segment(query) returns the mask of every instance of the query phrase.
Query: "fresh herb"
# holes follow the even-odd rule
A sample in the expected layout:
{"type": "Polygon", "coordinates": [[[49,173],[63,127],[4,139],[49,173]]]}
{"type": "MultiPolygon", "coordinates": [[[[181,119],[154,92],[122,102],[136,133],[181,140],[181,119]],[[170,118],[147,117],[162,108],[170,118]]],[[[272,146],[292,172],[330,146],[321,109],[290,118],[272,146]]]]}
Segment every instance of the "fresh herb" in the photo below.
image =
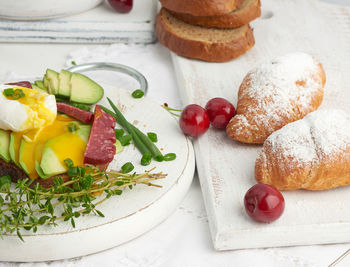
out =
{"type": "Polygon", "coordinates": [[[157,134],[152,132],[148,132],[147,135],[151,141],[155,143],[156,142],[158,141],[157,134]]]}
{"type": "Polygon", "coordinates": [[[132,124],[129,123],[118,109],[114,104],[109,98],[107,98],[115,113],[109,110],[102,106],[101,107],[105,112],[111,115],[116,118],[117,122],[132,135],[132,138],[136,147],[138,148],[142,155],[147,152],[151,152],[149,150],[141,140],[139,136],[136,133],[132,124]]]}
{"type": "Polygon", "coordinates": [[[74,61],[71,61],[72,66],[73,65],[77,65],[78,64],[74,61]]]}
{"type": "Polygon", "coordinates": [[[144,184],[150,186],[162,187],[151,182],[166,177],[164,173],[151,173],[151,170],[141,174],[127,174],[113,171],[107,172],[103,172],[95,167],[79,167],[72,165],[72,160],[66,159],[65,161],[68,167],[68,172],[70,175],[70,181],[63,181],[62,177],[55,177],[53,186],[49,188],[44,188],[30,179],[18,180],[14,187],[10,188],[11,183],[11,179],[7,176],[0,177],[0,236],[10,234],[16,234],[23,241],[22,232],[23,229],[37,232],[38,228],[44,225],[51,225],[55,226],[61,221],[69,221],[74,228],[76,225],[76,219],[82,215],[93,214],[97,216],[104,217],[103,213],[96,208],[112,196],[122,194],[123,190],[128,187],[131,188],[137,184],[144,184]]]}
{"type": "Polygon", "coordinates": [[[77,131],[78,127],[76,123],[70,123],[68,126],[68,130],[71,132],[73,132],[77,131]]]}
{"type": "Polygon", "coordinates": [[[14,92],[13,96],[12,94],[12,99],[16,100],[24,97],[25,95],[25,94],[22,89],[16,89],[14,92]]]}
{"type": "Polygon", "coordinates": [[[25,95],[25,94],[22,89],[15,89],[15,90],[12,88],[8,88],[3,91],[5,96],[10,97],[14,100],[17,100],[24,97],[25,95]]]}
{"type": "Polygon", "coordinates": [[[142,166],[146,166],[150,164],[152,159],[152,154],[148,152],[147,152],[142,156],[141,160],[141,164],[142,166]]]}
{"type": "Polygon", "coordinates": [[[12,88],[7,88],[6,90],[5,88],[3,92],[5,96],[12,96],[14,93],[14,89],[12,88]]]}
{"type": "Polygon", "coordinates": [[[74,163],[73,162],[70,158],[66,158],[64,161],[64,162],[68,168],[73,167],[74,163]]]}
{"type": "Polygon", "coordinates": [[[142,90],[138,89],[134,91],[133,90],[132,97],[135,98],[142,98],[144,96],[144,92],[142,90]]]}
{"type": "Polygon", "coordinates": [[[8,190],[11,184],[11,177],[8,175],[0,177],[0,190],[8,190]]]}
{"type": "Polygon", "coordinates": [[[164,155],[164,161],[172,161],[176,159],[176,154],[174,153],[168,153],[164,155]]]}
{"type": "Polygon", "coordinates": [[[157,147],[146,135],[133,125],[131,123],[131,126],[136,133],[149,150],[155,160],[159,162],[163,161],[163,156],[159,149],[157,147]]]}
{"type": "Polygon", "coordinates": [[[147,152],[150,152],[155,160],[160,162],[163,161],[163,156],[162,154],[157,147],[152,141],[151,142],[148,136],[147,136],[135,126],[127,121],[120,111],[119,110],[109,98],[107,98],[114,112],[110,110],[103,106],[100,107],[107,113],[115,117],[118,123],[131,134],[135,145],[143,155],[147,152]]]}
{"type": "Polygon", "coordinates": [[[128,135],[125,135],[121,137],[118,139],[120,142],[122,146],[126,146],[129,145],[132,139],[132,136],[130,134],[126,134],[128,135]]]}
{"type": "Polygon", "coordinates": [[[121,168],[122,172],[123,173],[125,174],[130,172],[134,169],[134,165],[130,162],[125,163],[121,168]]]}
{"type": "Polygon", "coordinates": [[[117,138],[118,140],[124,135],[125,131],[122,129],[115,129],[116,140],[117,138]]]}

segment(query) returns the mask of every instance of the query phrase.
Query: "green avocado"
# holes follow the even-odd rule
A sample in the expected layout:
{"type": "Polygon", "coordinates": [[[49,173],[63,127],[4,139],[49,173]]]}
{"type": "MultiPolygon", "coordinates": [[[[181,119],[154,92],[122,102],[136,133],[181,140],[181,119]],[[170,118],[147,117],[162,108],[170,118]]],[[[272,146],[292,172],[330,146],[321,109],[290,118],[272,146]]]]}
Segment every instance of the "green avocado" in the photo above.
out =
{"type": "Polygon", "coordinates": [[[48,91],[50,94],[57,95],[59,90],[59,75],[57,72],[50,69],[47,69],[46,73],[46,77],[48,81],[48,91]]]}
{"type": "Polygon", "coordinates": [[[22,134],[20,133],[16,133],[12,132],[10,135],[10,139],[9,152],[11,160],[19,167],[21,168],[21,166],[19,164],[19,152],[22,136],[22,134]]]}
{"type": "Polygon", "coordinates": [[[32,84],[32,89],[33,89],[41,93],[47,93],[45,94],[49,93],[45,90],[34,84],[32,84]]]}
{"type": "Polygon", "coordinates": [[[36,171],[40,177],[40,178],[45,179],[49,178],[51,176],[44,174],[44,173],[41,167],[40,168],[40,163],[37,161],[35,161],[35,169],[36,171]]]}
{"type": "Polygon", "coordinates": [[[1,130],[0,128],[0,159],[1,157],[4,161],[8,162],[11,160],[9,152],[10,140],[10,133],[9,131],[1,130]]]}
{"type": "Polygon", "coordinates": [[[59,96],[69,98],[70,96],[71,89],[70,86],[70,81],[72,74],[71,72],[65,70],[61,70],[60,74],[59,75],[59,87],[58,94],[59,96]]]}
{"type": "Polygon", "coordinates": [[[72,73],[72,75],[70,81],[71,90],[70,95],[70,101],[73,102],[87,104],[94,104],[98,102],[103,96],[104,95],[104,91],[102,87],[92,80],[86,76],[82,74],[78,73],[72,73]]]}
{"type": "Polygon", "coordinates": [[[41,88],[41,89],[46,91],[46,87],[44,86],[44,82],[41,80],[37,80],[33,83],[38,87],[41,88]]]}
{"type": "Polygon", "coordinates": [[[48,88],[49,82],[47,78],[47,77],[46,73],[43,78],[44,89],[45,88],[48,92],[48,88]]]}
{"type": "MultiPolygon", "coordinates": [[[[57,156],[54,147],[57,147],[57,145],[65,142],[71,138],[73,134],[77,134],[86,144],[89,138],[91,127],[90,125],[79,125],[79,129],[77,131],[72,133],[70,132],[64,134],[56,137],[50,140],[45,144],[41,161],[40,166],[42,170],[43,176],[51,177],[52,176],[64,173],[67,171],[67,167],[60,160],[57,156]]],[[[63,152],[65,153],[64,158],[71,158],[70,150],[63,152]]],[[[41,174],[38,172],[41,177],[43,178],[41,174]]]]}
{"type": "Polygon", "coordinates": [[[19,154],[18,159],[19,164],[21,167],[26,173],[26,174],[30,174],[29,173],[28,165],[27,167],[25,163],[23,160],[23,154],[24,154],[23,152],[27,150],[30,145],[30,143],[29,143],[23,138],[22,138],[19,150],[19,154]]]}

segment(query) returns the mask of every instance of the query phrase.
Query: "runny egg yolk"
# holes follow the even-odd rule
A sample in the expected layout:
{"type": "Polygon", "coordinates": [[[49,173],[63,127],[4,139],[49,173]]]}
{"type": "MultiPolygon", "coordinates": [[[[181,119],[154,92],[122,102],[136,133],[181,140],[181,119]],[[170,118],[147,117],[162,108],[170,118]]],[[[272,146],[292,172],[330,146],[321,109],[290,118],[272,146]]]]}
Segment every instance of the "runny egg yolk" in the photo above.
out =
{"type": "Polygon", "coordinates": [[[24,106],[26,110],[27,118],[20,127],[24,131],[29,133],[25,135],[30,139],[34,138],[38,130],[48,125],[52,124],[56,117],[56,113],[52,110],[48,108],[48,95],[37,91],[32,89],[21,87],[13,87],[13,90],[21,90],[24,94],[23,96],[17,99],[13,99],[13,97],[4,95],[9,100],[16,101],[20,103],[24,106]],[[28,132],[32,130],[34,132],[28,132]]]}
{"type": "Polygon", "coordinates": [[[75,166],[83,166],[84,154],[86,147],[86,142],[76,133],[78,132],[70,132],[66,134],[59,136],[56,141],[58,141],[51,144],[50,148],[55,154],[58,160],[61,164],[63,166],[67,166],[64,162],[65,159],[69,158],[73,161],[75,166]],[[71,148],[74,147],[74,149],[71,148]]]}
{"type": "MultiPolygon", "coordinates": [[[[22,167],[25,167],[26,171],[31,179],[35,179],[39,176],[37,172],[35,167],[36,163],[40,163],[41,161],[43,150],[45,143],[51,139],[69,132],[68,127],[69,123],[73,122],[73,119],[58,115],[56,119],[52,124],[45,127],[40,131],[36,137],[35,141],[31,142],[25,141],[27,140],[22,140],[20,151],[20,160],[22,167]]],[[[75,145],[73,145],[70,147],[64,143],[59,144],[65,149],[70,152],[75,145]]]]}

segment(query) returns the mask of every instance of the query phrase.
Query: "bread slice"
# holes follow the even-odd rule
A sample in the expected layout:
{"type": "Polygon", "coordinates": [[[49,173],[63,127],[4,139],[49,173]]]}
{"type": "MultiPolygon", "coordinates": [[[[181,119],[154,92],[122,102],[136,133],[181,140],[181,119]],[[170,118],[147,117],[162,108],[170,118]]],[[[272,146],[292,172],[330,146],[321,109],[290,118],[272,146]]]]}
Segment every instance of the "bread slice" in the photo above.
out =
{"type": "Polygon", "coordinates": [[[160,0],[163,7],[174,12],[190,14],[196,16],[213,16],[225,14],[229,13],[234,10],[238,8],[243,4],[243,0],[160,0]]]}
{"type": "MultiPolygon", "coordinates": [[[[11,162],[7,162],[0,158],[0,177],[8,175],[11,177],[11,182],[15,183],[19,180],[23,180],[28,178],[28,176],[23,170],[13,163],[11,162]]],[[[56,177],[60,177],[64,183],[72,179],[66,174],[61,174],[59,175],[53,176],[46,179],[40,179],[42,178],[35,179],[31,186],[33,186],[37,184],[45,188],[49,188],[54,185],[54,180],[56,177]]],[[[101,165],[97,165],[96,167],[101,171],[105,171],[107,168],[109,164],[103,164],[101,165]]]]}
{"type": "Polygon", "coordinates": [[[247,24],[257,18],[261,16],[261,7],[260,0],[244,0],[242,6],[238,9],[226,14],[217,16],[194,16],[189,14],[181,13],[170,11],[171,14],[177,18],[185,22],[193,25],[197,25],[206,27],[227,28],[236,28],[247,24]]]}
{"type": "Polygon", "coordinates": [[[238,57],[248,51],[255,43],[252,30],[248,24],[235,29],[222,29],[206,28],[199,26],[190,25],[172,16],[166,9],[162,8],[157,16],[156,25],[156,34],[160,42],[169,49],[175,53],[181,56],[212,62],[223,62],[231,60],[238,57]]]}

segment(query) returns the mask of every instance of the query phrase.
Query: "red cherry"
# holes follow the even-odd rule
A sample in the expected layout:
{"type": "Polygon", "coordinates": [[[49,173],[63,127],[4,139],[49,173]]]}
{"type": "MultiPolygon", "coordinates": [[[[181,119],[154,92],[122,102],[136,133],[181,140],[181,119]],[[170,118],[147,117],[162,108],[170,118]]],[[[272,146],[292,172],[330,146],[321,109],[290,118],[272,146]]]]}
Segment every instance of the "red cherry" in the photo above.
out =
{"type": "Polygon", "coordinates": [[[133,0],[108,0],[109,3],[117,12],[122,13],[126,13],[130,12],[133,6],[133,0]]]}
{"type": "Polygon", "coordinates": [[[225,129],[227,125],[231,119],[235,114],[235,109],[233,105],[230,102],[223,98],[214,98],[208,101],[205,108],[207,110],[209,117],[212,126],[218,129],[225,129]]]}
{"type": "Polygon", "coordinates": [[[201,135],[206,132],[209,127],[210,124],[208,115],[205,109],[204,109],[200,106],[195,104],[191,104],[186,107],[182,112],[180,118],[180,127],[182,130],[184,134],[194,137],[197,137],[201,135]]]}
{"type": "Polygon", "coordinates": [[[277,220],[282,214],[284,210],[285,204],[283,196],[274,186],[263,184],[256,184],[248,190],[244,198],[245,209],[248,215],[253,219],[260,222],[271,222],[277,220]]]}

